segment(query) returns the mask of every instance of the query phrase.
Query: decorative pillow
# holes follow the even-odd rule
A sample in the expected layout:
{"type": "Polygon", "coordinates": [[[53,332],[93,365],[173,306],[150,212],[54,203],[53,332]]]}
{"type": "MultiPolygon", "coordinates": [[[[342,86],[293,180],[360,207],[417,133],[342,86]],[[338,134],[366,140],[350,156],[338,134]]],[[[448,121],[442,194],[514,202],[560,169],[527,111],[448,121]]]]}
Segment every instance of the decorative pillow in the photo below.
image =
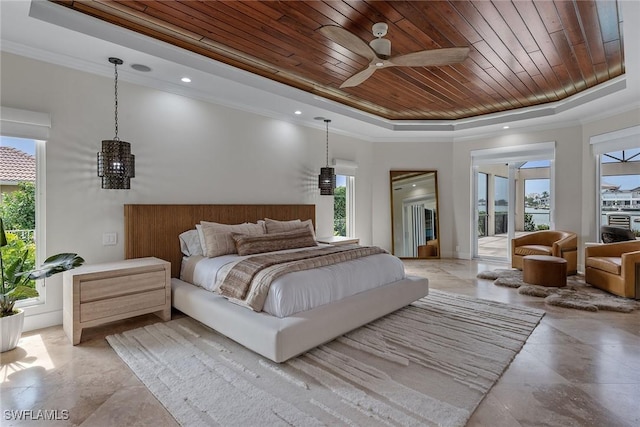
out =
{"type": "Polygon", "coordinates": [[[260,253],[271,252],[288,249],[292,249],[316,246],[318,245],[314,237],[307,227],[303,227],[292,231],[259,235],[249,235],[235,232],[231,233],[232,237],[235,242],[238,254],[241,255],[250,255],[260,253]]]}
{"type": "Polygon", "coordinates": [[[278,233],[295,230],[302,228],[308,228],[312,234],[315,239],[315,231],[313,223],[310,219],[308,220],[302,221],[299,219],[288,221],[281,221],[265,218],[265,225],[267,234],[278,233]]]}
{"type": "Polygon", "coordinates": [[[234,225],[222,224],[211,222],[201,221],[202,228],[206,247],[206,251],[203,256],[212,257],[237,253],[235,243],[231,235],[232,232],[254,235],[264,234],[264,229],[260,224],[248,223],[234,225]]]}
{"type": "Polygon", "coordinates": [[[182,253],[186,256],[203,255],[202,247],[197,229],[193,229],[182,233],[179,236],[180,245],[182,253]]]}

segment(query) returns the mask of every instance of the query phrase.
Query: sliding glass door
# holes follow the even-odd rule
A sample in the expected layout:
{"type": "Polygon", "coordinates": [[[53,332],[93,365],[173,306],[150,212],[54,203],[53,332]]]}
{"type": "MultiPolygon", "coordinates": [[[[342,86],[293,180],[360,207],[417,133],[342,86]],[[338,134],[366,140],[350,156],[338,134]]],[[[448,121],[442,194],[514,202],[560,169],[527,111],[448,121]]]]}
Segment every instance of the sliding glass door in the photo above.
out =
{"type": "Polygon", "coordinates": [[[485,258],[505,258],[508,251],[508,243],[511,237],[509,230],[509,213],[514,199],[510,190],[510,169],[508,164],[486,164],[475,167],[476,197],[475,219],[477,234],[474,257],[485,258]]]}
{"type": "Polygon", "coordinates": [[[518,147],[508,147],[497,149],[472,151],[474,213],[473,211],[474,225],[472,230],[473,258],[504,260],[509,260],[511,240],[515,237],[538,230],[553,228],[553,169],[554,143],[544,143],[518,147]]]}

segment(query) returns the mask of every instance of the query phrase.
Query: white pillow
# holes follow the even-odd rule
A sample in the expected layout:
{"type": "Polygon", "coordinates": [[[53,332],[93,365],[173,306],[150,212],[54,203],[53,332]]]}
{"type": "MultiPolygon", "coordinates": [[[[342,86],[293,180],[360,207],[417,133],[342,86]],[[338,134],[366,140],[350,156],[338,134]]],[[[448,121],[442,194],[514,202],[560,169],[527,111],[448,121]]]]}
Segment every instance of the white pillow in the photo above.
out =
{"type": "Polygon", "coordinates": [[[247,223],[234,225],[222,224],[211,222],[201,221],[202,228],[206,249],[204,255],[208,257],[215,257],[223,255],[237,253],[235,242],[232,236],[232,232],[252,235],[264,234],[264,229],[261,224],[247,223]]]}
{"type": "Polygon", "coordinates": [[[179,235],[180,245],[182,253],[186,256],[203,255],[202,247],[197,229],[193,229],[182,233],[179,235]]]}

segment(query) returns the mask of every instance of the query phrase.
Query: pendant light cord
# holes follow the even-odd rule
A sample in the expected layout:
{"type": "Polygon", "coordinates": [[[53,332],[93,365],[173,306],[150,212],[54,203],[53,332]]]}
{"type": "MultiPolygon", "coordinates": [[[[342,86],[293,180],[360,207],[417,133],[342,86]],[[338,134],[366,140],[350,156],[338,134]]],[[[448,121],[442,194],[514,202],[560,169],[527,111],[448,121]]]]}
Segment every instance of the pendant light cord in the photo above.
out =
{"type": "Polygon", "coordinates": [[[115,135],[114,139],[115,141],[119,141],[118,134],[118,77],[117,62],[114,62],[115,85],[115,106],[114,110],[115,122],[115,135]]]}
{"type": "Polygon", "coordinates": [[[327,169],[329,167],[328,156],[329,143],[328,128],[329,124],[331,120],[327,119],[325,119],[326,129],[326,165],[327,169]]]}

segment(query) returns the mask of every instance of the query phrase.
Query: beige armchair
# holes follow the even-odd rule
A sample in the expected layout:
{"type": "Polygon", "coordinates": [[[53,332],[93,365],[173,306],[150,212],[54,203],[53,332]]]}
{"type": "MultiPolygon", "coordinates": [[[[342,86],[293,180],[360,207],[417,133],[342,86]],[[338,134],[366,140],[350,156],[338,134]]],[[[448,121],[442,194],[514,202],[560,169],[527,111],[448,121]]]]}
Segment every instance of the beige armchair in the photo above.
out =
{"type": "Polygon", "coordinates": [[[567,260],[567,275],[577,274],[577,235],[572,232],[554,230],[536,231],[535,232],[519,237],[512,239],[511,251],[512,263],[512,267],[522,270],[523,266],[523,257],[529,255],[544,255],[560,257],[567,260]]]}
{"type": "Polygon", "coordinates": [[[636,240],[585,247],[585,281],[591,285],[623,297],[640,299],[640,240],[636,240]]]}

